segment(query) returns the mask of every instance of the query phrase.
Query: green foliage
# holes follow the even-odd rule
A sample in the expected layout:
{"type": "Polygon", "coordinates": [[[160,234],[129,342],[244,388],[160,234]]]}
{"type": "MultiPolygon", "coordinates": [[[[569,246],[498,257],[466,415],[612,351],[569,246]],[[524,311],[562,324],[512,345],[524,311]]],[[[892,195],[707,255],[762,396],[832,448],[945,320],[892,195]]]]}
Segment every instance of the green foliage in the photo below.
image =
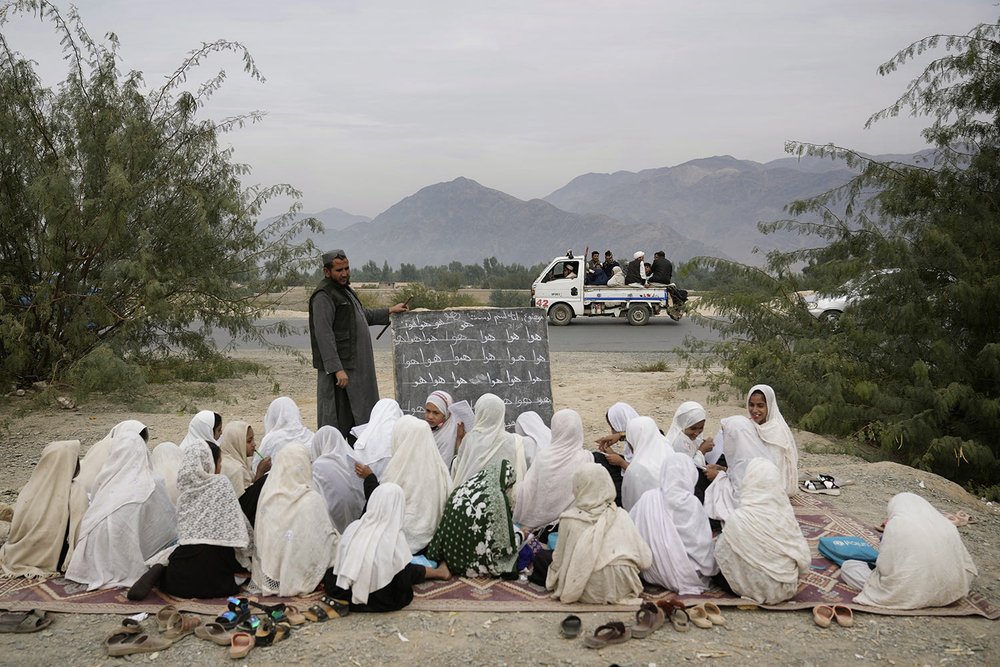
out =
{"type": "Polygon", "coordinates": [[[877,163],[850,151],[827,145],[789,144],[789,153],[841,159],[860,172],[848,185],[788,206],[789,219],[759,225],[763,233],[786,229],[817,238],[813,247],[769,255],[764,269],[701,257],[693,265],[740,287],[706,295],[702,303],[719,314],[716,318],[696,317],[724,334],[723,343],[688,344],[689,357],[706,370],[721,361],[727,371],[707,378],[718,388],[727,383],[741,390],[759,381],[771,384],[782,399],[782,409],[804,429],[856,438],[914,466],[939,473],[960,482],[988,486],[1000,481],[1000,442],[995,437],[1000,424],[1000,232],[1000,42],[1000,23],[979,26],[965,36],[935,36],[913,43],[880,68],[887,74],[921,53],[942,45],[950,52],[929,64],[894,105],[871,117],[869,124],[907,110],[933,118],[923,136],[936,147],[933,155],[923,164],[877,163]],[[811,317],[799,290],[835,293],[838,285],[885,270],[868,290],[868,296],[849,307],[835,326],[811,317]]]}
{"type": "Polygon", "coordinates": [[[75,396],[78,401],[83,400],[95,392],[125,396],[134,396],[142,393],[146,386],[146,379],[142,369],[128,363],[106,346],[102,346],[97,348],[77,363],[69,373],[69,379],[74,384],[75,396]]]}
{"type": "Polygon", "coordinates": [[[269,369],[264,365],[251,361],[228,358],[221,355],[213,355],[208,357],[195,360],[173,356],[147,363],[145,367],[150,383],[156,384],[177,381],[204,382],[209,383],[224,379],[269,373],[269,369]]]}
{"type": "Polygon", "coordinates": [[[451,291],[439,291],[431,289],[421,284],[413,284],[395,292],[392,297],[392,303],[408,302],[409,308],[425,308],[433,310],[438,310],[450,307],[462,307],[479,305],[470,296],[451,291]]]}
{"type": "Polygon", "coordinates": [[[393,271],[386,261],[381,268],[372,260],[351,269],[353,282],[379,282],[383,283],[402,282],[420,282],[433,289],[451,292],[466,287],[501,290],[523,290],[528,288],[545,266],[545,262],[528,268],[519,264],[503,265],[494,256],[486,259],[480,264],[465,264],[455,261],[447,265],[417,267],[413,264],[401,263],[399,271],[393,271]]]}
{"type": "Polygon", "coordinates": [[[489,299],[489,305],[495,307],[524,307],[529,305],[530,301],[530,290],[506,290],[496,289],[491,291],[489,299]]]}
{"type": "Polygon", "coordinates": [[[63,48],[69,71],[58,87],[43,86],[30,57],[14,52],[0,32],[0,179],[0,215],[5,231],[0,237],[0,378],[57,380],[95,350],[109,345],[120,359],[135,359],[154,350],[163,353],[181,350],[200,359],[213,354],[209,328],[224,328],[235,338],[268,344],[254,322],[268,304],[261,296],[273,291],[284,271],[301,269],[314,248],[289,242],[302,227],[316,227],[315,220],[292,221],[298,206],[259,229],[255,226],[263,206],[275,196],[298,196],[288,185],[242,187],[250,167],[233,162],[232,149],[219,144],[222,134],[262,118],[257,111],[219,120],[203,118],[202,108],[227,77],[223,70],[192,87],[187,82],[208,57],[227,52],[238,56],[251,79],[263,79],[243,45],[221,40],[197,47],[160,87],[148,88],[140,72],[123,70],[114,34],[101,43],[89,37],[74,8],[64,17],[45,0],[26,0],[0,5],[0,25],[6,30],[13,19],[28,14],[51,23],[63,48]]]}

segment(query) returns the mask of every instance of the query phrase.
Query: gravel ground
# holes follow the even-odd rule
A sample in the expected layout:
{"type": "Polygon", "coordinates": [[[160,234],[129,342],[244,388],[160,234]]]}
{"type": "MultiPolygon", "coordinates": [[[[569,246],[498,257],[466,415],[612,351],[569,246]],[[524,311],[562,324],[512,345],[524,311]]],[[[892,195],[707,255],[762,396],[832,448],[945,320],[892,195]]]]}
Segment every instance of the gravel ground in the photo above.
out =
{"type": "MultiPolygon", "coordinates": [[[[648,638],[597,651],[585,649],[581,640],[560,640],[557,628],[563,614],[541,613],[400,612],[382,615],[357,615],[296,630],[291,639],[273,647],[255,649],[242,664],[307,663],[350,665],[432,664],[437,665],[662,665],[684,663],[837,665],[874,663],[895,665],[1000,664],[1000,634],[997,623],[976,617],[894,617],[857,614],[855,627],[820,629],[812,623],[811,613],[734,609],[725,611],[727,626],[681,633],[665,628],[648,638]]],[[[248,419],[260,435],[265,408],[276,395],[290,395],[300,404],[306,424],[315,422],[314,370],[291,357],[269,352],[245,352],[235,355],[265,364],[270,372],[234,380],[155,387],[139,402],[147,412],[135,411],[118,402],[93,399],[74,409],[34,406],[30,392],[24,397],[6,396],[0,404],[0,455],[7,462],[0,483],[0,503],[13,504],[46,442],[76,437],[89,447],[121,419],[138,418],[150,427],[152,443],[183,438],[190,416],[199,408],[214,409],[228,419],[248,419]]],[[[873,526],[884,519],[886,502],[901,490],[919,493],[941,510],[970,512],[978,521],[960,531],[980,571],[975,588],[1000,603],[1000,569],[996,562],[1000,521],[998,511],[943,478],[892,463],[871,463],[844,453],[846,446],[797,430],[801,469],[828,472],[856,483],[828,502],[873,526]]],[[[557,408],[570,407],[581,412],[589,441],[606,432],[603,415],[609,405],[625,395],[640,413],[652,415],[664,429],[680,400],[699,400],[709,407],[708,433],[716,431],[720,418],[740,411],[740,400],[709,406],[704,387],[676,391],[682,370],[642,373],[628,371],[653,360],[650,355],[555,353],[552,360],[554,402],[557,408]]],[[[23,635],[0,635],[0,665],[56,664],[76,665],[160,663],[165,664],[215,664],[228,659],[225,649],[189,636],[163,653],[117,658],[106,658],[100,643],[120,622],[121,616],[58,614],[45,632],[23,635]]],[[[393,392],[391,356],[381,351],[376,360],[383,396],[393,392]]],[[[585,632],[608,620],[630,621],[628,613],[581,613],[585,632]]]]}

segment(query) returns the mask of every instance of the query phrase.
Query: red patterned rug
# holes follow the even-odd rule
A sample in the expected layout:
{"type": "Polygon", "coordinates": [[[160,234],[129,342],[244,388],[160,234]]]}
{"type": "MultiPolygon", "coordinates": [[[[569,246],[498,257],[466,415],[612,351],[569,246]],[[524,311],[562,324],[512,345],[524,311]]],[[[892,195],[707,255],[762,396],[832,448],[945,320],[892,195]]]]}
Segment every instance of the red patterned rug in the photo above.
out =
{"type": "MultiPolygon", "coordinates": [[[[876,531],[840,513],[816,496],[800,494],[792,499],[795,514],[813,553],[811,571],[801,579],[798,592],[791,600],[775,605],[761,605],[714,590],[699,596],[678,596],[689,604],[710,600],[721,606],[753,605],[775,610],[794,610],[813,607],[818,604],[842,604],[859,611],[890,615],[982,616],[989,619],[1000,619],[1000,608],[976,592],[947,607],[900,611],[854,604],[855,592],[842,584],[838,577],[839,567],[817,553],[819,537],[834,535],[849,535],[863,538],[877,548],[880,536],[876,531]]],[[[226,600],[191,600],[176,598],[155,591],[142,603],[126,600],[124,588],[87,592],[79,585],[61,578],[39,581],[22,579],[0,580],[0,608],[15,611],[37,608],[49,611],[83,613],[121,613],[154,612],[166,604],[173,604],[182,610],[215,616],[226,609],[226,600]]],[[[443,582],[428,582],[416,587],[414,600],[407,610],[505,612],[628,611],[634,607],[604,605],[564,604],[551,598],[545,590],[524,581],[508,581],[462,577],[443,582]]],[[[266,598],[263,602],[270,604],[282,601],[304,609],[319,597],[318,593],[310,596],[284,599],[266,598]]],[[[646,589],[644,597],[655,600],[675,596],[661,589],[646,589]]]]}

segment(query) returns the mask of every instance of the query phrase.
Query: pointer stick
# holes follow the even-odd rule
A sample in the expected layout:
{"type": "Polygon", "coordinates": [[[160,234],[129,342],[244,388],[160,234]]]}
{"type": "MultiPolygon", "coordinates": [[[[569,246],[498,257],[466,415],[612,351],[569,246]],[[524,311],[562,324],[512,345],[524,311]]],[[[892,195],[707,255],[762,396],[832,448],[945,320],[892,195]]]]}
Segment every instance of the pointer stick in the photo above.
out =
{"type": "MultiPolygon", "coordinates": [[[[376,340],[380,339],[385,332],[389,328],[390,324],[386,324],[380,332],[376,337],[376,340]]],[[[411,295],[403,304],[404,306],[408,305],[409,301],[413,298],[412,297],[411,295]]]]}

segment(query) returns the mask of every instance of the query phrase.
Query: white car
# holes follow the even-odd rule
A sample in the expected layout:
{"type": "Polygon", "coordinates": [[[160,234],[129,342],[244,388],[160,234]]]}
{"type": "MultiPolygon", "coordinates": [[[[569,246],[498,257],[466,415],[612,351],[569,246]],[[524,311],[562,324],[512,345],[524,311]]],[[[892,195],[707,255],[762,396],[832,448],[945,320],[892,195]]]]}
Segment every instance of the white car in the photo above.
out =
{"type": "Polygon", "coordinates": [[[836,321],[847,307],[868,297],[870,288],[873,282],[885,275],[893,273],[898,269],[883,269],[869,273],[848,281],[841,286],[835,294],[814,294],[804,298],[809,313],[818,319],[830,321],[836,321]]]}

